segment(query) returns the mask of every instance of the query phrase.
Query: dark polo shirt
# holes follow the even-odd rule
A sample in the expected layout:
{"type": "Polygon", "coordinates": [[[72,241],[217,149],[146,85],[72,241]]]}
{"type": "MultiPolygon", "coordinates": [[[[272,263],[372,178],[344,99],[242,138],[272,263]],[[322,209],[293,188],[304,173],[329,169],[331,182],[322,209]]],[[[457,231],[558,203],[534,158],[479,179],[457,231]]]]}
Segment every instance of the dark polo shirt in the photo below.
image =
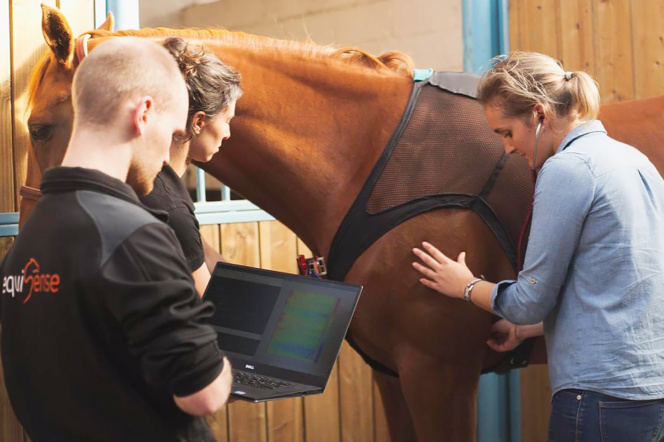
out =
{"type": "Polygon", "coordinates": [[[152,209],[164,211],[169,215],[166,222],[173,230],[182,248],[188,267],[192,273],[201,267],[205,260],[204,251],[199,229],[199,223],[194,214],[195,207],[189,193],[178,175],[169,165],[165,165],[160,173],[156,177],[153,190],[149,195],[140,197],[142,203],[152,209]]]}
{"type": "Polygon", "coordinates": [[[184,396],[197,392],[215,379],[222,370],[223,356],[217,345],[215,331],[200,321],[212,314],[213,305],[201,301],[194,289],[191,274],[172,230],[143,207],[129,186],[98,171],[59,167],[47,171],[42,182],[43,196],[0,266],[0,319],[2,327],[2,360],[6,384],[12,406],[33,441],[206,441],[214,439],[205,421],[182,412],[175,404],[172,395],[184,396]]]}

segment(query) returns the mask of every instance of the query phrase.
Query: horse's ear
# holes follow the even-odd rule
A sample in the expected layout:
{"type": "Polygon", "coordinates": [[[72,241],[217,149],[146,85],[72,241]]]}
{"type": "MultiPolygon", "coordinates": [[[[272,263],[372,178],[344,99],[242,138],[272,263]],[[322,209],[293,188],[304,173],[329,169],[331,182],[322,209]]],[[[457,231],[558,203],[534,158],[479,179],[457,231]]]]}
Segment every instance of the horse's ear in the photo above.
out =
{"type": "Polygon", "coordinates": [[[100,30],[104,30],[112,32],[114,31],[114,18],[113,14],[109,10],[106,20],[96,29],[100,30]]]}
{"type": "Polygon", "coordinates": [[[72,31],[67,21],[64,16],[58,9],[42,4],[42,30],[46,42],[53,52],[55,57],[58,62],[64,65],[68,65],[73,54],[74,46],[72,31]]]}

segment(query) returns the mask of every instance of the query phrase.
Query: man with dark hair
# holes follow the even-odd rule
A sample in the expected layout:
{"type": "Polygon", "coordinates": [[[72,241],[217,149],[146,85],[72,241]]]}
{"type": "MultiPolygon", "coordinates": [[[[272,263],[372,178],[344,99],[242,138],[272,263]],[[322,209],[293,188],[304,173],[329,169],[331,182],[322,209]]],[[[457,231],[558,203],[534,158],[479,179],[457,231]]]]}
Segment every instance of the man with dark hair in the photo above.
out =
{"type": "Polygon", "coordinates": [[[2,291],[0,298],[0,319],[2,326],[2,359],[9,398],[18,418],[33,441],[202,441],[215,440],[202,417],[219,409],[227,401],[231,382],[230,365],[217,346],[215,331],[200,321],[212,313],[213,306],[200,300],[173,231],[138,202],[137,195],[149,192],[156,175],[168,161],[171,139],[184,133],[189,99],[183,79],[172,56],[156,43],[126,36],[100,44],[79,66],[73,81],[74,126],[63,165],[46,171],[41,185],[43,196],[1,265],[2,291]]]}

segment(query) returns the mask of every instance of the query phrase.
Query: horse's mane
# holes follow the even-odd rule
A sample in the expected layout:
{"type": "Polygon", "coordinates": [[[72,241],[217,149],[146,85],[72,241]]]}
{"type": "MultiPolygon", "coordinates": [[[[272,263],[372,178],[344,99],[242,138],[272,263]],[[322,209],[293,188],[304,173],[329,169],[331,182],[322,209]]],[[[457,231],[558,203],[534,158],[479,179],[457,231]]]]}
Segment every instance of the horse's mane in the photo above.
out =
{"type": "MultiPolygon", "coordinates": [[[[337,48],[330,45],[319,45],[312,42],[301,42],[276,39],[239,32],[233,32],[221,29],[186,29],[146,28],[138,30],[124,30],[118,31],[94,30],[87,33],[94,37],[130,36],[149,37],[162,37],[169,35],[200,40],[222,40],[241,45],[250,49],[255,48],[265,48],[302,54],[313,57],[328,58],[336,59],[360,69],[366,69],[386,75],[412,77],[414,67],[412,59],[406,54],[394,51],[385,53],[377,57],[372,55],[361,49],[351,47],[337,48]]],[[[43,79],[45,72],[55,60],[52,51],[48,50],[38,62],[32,72],[27,87],[27,110],[32,107],[36,92],[43,79]]]]}
{"type": "Polygon", "coordinates": [[[363,50],[354,47],[336,48],[330,45],[319,45],[312,42],[303,42],[283,40],[220,29],[180,29],[158,28],[146,28],[138,30],[123,30],[114,32],[103,30],[95,30],[88,33],[93,37],[128,36],[151,37],[162,37],[169,35],[193,39],[204,40],[208,39],[225,41],[238,44],[251,49],[258,48],[265,48],[296,53],[303,53],[308,56],[343,60],[352,66],[356,66],[361,69],[368,68],[381,73],[401,76],[412,77],[414,66],[412,59],[406,54],[395,51],[387,52],[377,57],[370,54],[363,50]]]}

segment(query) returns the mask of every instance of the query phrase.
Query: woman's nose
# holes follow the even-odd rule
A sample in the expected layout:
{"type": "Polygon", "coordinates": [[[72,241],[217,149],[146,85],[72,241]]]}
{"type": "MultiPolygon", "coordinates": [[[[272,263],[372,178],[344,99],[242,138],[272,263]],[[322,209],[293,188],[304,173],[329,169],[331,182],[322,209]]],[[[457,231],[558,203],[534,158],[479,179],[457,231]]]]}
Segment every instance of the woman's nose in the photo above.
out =
{"type": "Polygon", "coordinates": [[[507,155],[514,153],[516,149],[510,144],[512,143],[505,142],[504,145],[504,150],[507,155]]]}

